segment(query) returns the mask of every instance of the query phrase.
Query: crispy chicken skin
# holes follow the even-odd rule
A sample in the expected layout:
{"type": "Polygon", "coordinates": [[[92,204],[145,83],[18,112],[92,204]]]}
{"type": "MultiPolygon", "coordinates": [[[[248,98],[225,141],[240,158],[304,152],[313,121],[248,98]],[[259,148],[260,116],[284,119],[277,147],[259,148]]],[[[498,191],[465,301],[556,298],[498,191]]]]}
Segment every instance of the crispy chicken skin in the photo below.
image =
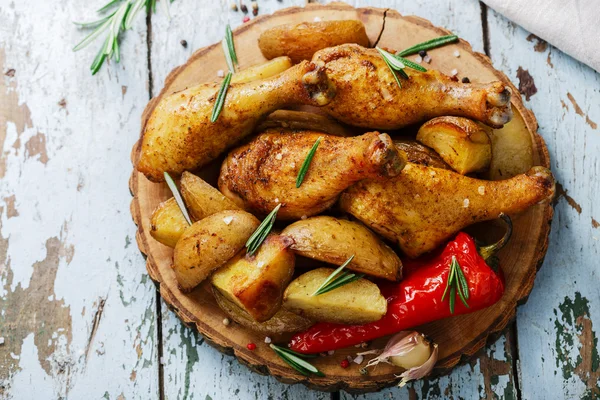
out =
{"type": "Polygon", "coordinates": [[[309,131],[294,134],[284,130],[271,130],[260,135],[249,143],[232,151],[223,163],[219,180],[219,190],[243,209],[260,214],[268,214],[278,203],[283,203],[277,215],[278,219],[298,219],[320,213],[335,203],[342,191],[354,183],[366,178],[379,178],[397,176],[405,164],[405,155],[397,150],[389,136],[378,132],[372,132],[359,136],[346,138],[309,131]],[[319,137],[323,137],[315,153],[301,186],[296,189],[296,179],[299,171],[311,148],[319,137]]]}
{"type": "Polygon", "coordinates": [[[470,178],[448,170],[409,163],[397,177],[386,180],[364,180],[353,186],[343,193],[340,199],[341,208],[356,217],[377,232],[388,239],[399,243],[401,250],[408,256],[413,258],[434,249],[463,228],[476,222],[494,219],[501,213],[518,213],[539,202],[551,198],[554,194],[554,180],[550,171],[543,167],[533,167],[528,172],[503,181],[487,181],[470,178]]]}
{"type": "Polygon", "coordinates": [[[400,89],[386,63],[375,49],[368,49],[355,44],[345,44],[339,46],[327,48],[315,53],[313,60],[315,64],[325,67],[329,78],[336,87],[336,98],[325,107],[330,115],[341,121],[352,125],[383,130],[396,129],[434,117],[447,115],[462,116],[475,119],[493,127],[501,127],[511,119],[512,113],[510,104],[511,90],[501,82],[494,82],[483,84],[465,84],[454,81],[449,77],[433,69],[423,73],[410,68],[403,69],[411,77],[407,80],[399,78],[402,84],[400,89]]]}
{"type": "Polygon", "coordinates": [[[142,141],[141,156],[136,168],[154,182],[164,180],[163,171],[178,175],[185,171],[200,167],[211,161],[224,151],[249,134],[260,121],[262,117],[280,108],[295,104],[304,104],[321,106],[329,102],[334,95],[334,90],[328,81],[323,69],[305,61],[271,78],[240,84],[232,84],[227,93],[226,100],[218,120],[212,124],[210,120],[220,83],[202,84],[171,95],[163,99],[155,108],[146,124],[142,141]]]}

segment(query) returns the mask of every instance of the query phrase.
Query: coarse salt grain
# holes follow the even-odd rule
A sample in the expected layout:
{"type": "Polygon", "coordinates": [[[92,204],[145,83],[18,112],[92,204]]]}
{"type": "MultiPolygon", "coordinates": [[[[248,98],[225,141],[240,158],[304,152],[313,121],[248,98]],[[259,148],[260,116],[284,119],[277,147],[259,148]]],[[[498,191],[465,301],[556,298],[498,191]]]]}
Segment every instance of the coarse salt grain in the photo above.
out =
{"type": "Polygon", "coordinates": [[[229,225],[232,221],[233,220],[233,216],[228,216],[223,218],[223,222],[227,225],[229,225]]]}
{"type": "Polygon", "coordinates": [[[160,360],[160,364],[162,365],[166,364],[165,363],[164,357],[161,357],[160,360]]]}
{"type": "Polygon", "coordinates": [[[469,206],[470,201],[469,200],[468,198],[465,198],[463,202],[463,206],[464,208],[468,208],[469,206]]]}
{"type": "Polygon", "coordinates": [[[261,268],[266,264],[262,261],[261,261],[257,263],[257,267],[260,268],[261,268]]]}
{"type": "Polygon", "coordinates": [[[316,22],[320,22],[321,20],[321,18],[317,16],[316,18],[315,16],[313,21],[316,22]]]}
{"type": "Polygon", "coordinates": [[[478,192],[480,195],[484,195],[485,193],[485,188],[484,186],[480,186],[479,188],[478,186],[478,192]]]}
{"type": "Polygon", "coordinates": [[[5,341],[4,337],[0,337],[0,345],[3,345],[5,341]]]}
{"type": "Polygon", "coordinates": [[[223,76],[224,78],[224,71],[221,69],[217,71],[217,76],[222,78],[223,76]]]}
{"type": "Polygon", "coordinates": [[[279,199],[277,198],[274,199],[275,203],[279,203],[279,199]]]}
{"type": "Polygon", "coordinates": [[[330,356],[334,354],[336,352],[333,350],[331,350],[326,353],[330,356]]]}
{"type": "Polygon", "coordinates": [[[420,64],[421,62],[422,64],[423,58],[421,56],[417,56],[415,59],[415,62],[420,64]]]}
{"type": "Polygon", "coordinates": [[[224,318],[222,322],[224,324],[222,325],[228,326],[230,324],[230,320],[228,318],[224,318]]]}
{"type": "Polygon", "coordinates": [[[279,153],[275,156],[276,160],[282,160],[282,155],[283,154],[279,153]]]}
{"type": "Polygon", "coordinates": [[[451,76],[456,76],[458,73],[457,69],[453,69],[451,72],[451,76]]]}
{"type": "Polygon", "coordinates": [[[453,54],[454,56],[458,58],[459,56],[460,58],[460,52],[457,50],[455,50],[453,54]]]}
{"type": "Polygon", "coordinates": [[[432,59],[431,58],[429,55],[425,55],[427,56],[423,57],[423,59],[426,63],[430,63],[432,59]]]}
{"type": "Polygon", "coordinates": [[[360,365],[363,361],[364,360],[364,356],[360,355],[359,355],[352,361],[355,363],[360,365]]]}
{"type": "Polygon", "coordinates": [[[266,344],[270,344],[272,341],[272,339],[271,338],[267,336],[268,337],[265,337],[264,341],[266,344]]]}

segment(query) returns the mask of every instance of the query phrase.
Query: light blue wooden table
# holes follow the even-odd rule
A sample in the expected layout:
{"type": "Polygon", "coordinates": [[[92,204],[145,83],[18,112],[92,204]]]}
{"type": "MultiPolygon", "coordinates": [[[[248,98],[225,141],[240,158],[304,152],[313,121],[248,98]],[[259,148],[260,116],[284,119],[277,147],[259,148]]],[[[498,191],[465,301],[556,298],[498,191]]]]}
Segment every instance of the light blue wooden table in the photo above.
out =
{"type": "MultiPolygon", "coordinates": [[[[243,13],[230,11],[230,0],[197,1],[175,0],[170,23],[161,12],[139,20],[123,38],[121,63],[104,67],[97,76],[91,77],[87,68],[95,53],[94,46],[75,54],[70,48],[84,36],[70,22],[93,17],[92,11],[103,2],[0,1],[0,271],[0,399],[334,399],[354,397],[344,393],[325,394],[279,383],[273,378],[257,375],[203,343],[203,339],[187,328],[163,305],[146,273],[143,259],[133,240],[135,229],[129,214],[128,178],[131,171],[129,152],[138,135],[140,116],[146,101],[160,89],[169,70],[185,61],[194,49],[219,41],[225,24],[241,25],[243,13]]],[[[484,52],[517,84],[530,75],[538,91],[525,100],[539,121],[539,130],[550,150],[553,171],[560,184],[549,250],[528,303],[519,308],[516,322],[468,364],[457,368],[448,376],[355,398],[368,399],[480,398],[531,399],[599,399],[600,363],[597,334],[600,324],[599,258],[600,216],[600,74],[562,53],[474,0],[354,0],[351,5],[393,8],[404,14],[416,14],[449,29],[470,42],[476,51],[484,52]]],[[[280,8],[304,4],[306,0],[259,0],[259,14],[270,13],[280,8]]]]}

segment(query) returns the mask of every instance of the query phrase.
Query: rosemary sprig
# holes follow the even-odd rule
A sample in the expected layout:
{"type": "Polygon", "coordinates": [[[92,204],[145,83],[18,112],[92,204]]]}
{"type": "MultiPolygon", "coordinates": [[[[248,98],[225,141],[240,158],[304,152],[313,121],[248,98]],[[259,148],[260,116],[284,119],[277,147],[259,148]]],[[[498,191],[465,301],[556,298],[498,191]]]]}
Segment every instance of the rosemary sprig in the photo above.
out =
{"type": "Polygon", "coordinates": [[[232,72],[228,72],[223,81],[219,90],[212,112],[210,121],[213,123],[217,120],[223,108],[226,96],[230,83],[232,76],[232,72]]]}
{"type": "Polygon", "coordinates": [[[397,53],[397,55],[401,57],[405,57],[410,55],[415,54],[421,51],[425,51],[442,46],[446,44],[454,42],[458,40],[458,36],[454,35],[447,35],[441,37],[435,38],[428,41],[423,42],[410,47],[397,53]]]}
{"type": "Polygon", "coordinates": [[[355,281],[362,278],[365,274],[355,274],[341,271],[354,259],[354,255],[348,258],[348,259],[326,278],[316,291],[311,296],[315,296],[323,294],[355,281]]]}
{"type": "MultiPolygon", "coordinates": [[[[93,61],[90,67],[93,75],[97,73],[103,64],[105,60],[114,59],[117,63],[120,62],[120,58],[119,37],[122,32],[132,28],[134,19],[142,8],[155,10],[156,6],[156,0],[111,0],[97,11],[101,14],[116,9],[107,15],[95,21],[84,23],[74,23],[83,29],[95,29],[72,49],[75,51],[81,50],[90,44],[104,32],[108,30],[108,34],[93,61]]],[[[170,19],[169,10],[169,3],[174,0],[160,0],[166,14],[170,19]]]]}
{"type": "Polygon", "coordinates": [[[442,296],[442,300],[443,302],[449,289],[449,305],[451,313],[454,314],[456,293],[458,293],[460,299],[465,306],[465,307],[469,308],[467,301],[470,295],[467,281],[462,269],[455,256],[453,256],[451,261],[449,274],[446,286],[442,296]]]}
{"type": "Polygon", "coordinates": [[[311,364],[302,358],[315,358],[315,355],[306,355],[294,352],[284,347],[279,346],[272,344],[270,344],[271,349],[285,362],[297,371],[303,375],[307,376],[311,374],[314,374],[321,377],[325,376],[324,374],[311,364]]]}
{"type": "Polygon", "coordinates": [[[222,111],[224,105],[227,92],[230,85],[232,74],[235,73],[235,68],[238,64],[238,61],[233,40],[233,36],[232,31],[229,25],[227,25],[224,39],[222,41],[222,45],[225,58],[229,71],[223,81],[219,90],[211,116],[211,123],[216,122],[222,111]]]}
{"type": "Polygon", "coordinates": [[[267,236],[272,229],[275,221],[277,213],[281,206],[281,202],[272,210],[257,228],[253,234],[250,237],[246,243],[247,254],[252,255],[255,253],[267,236]]]}
{"type": "Polygon", "coordinates": [[[402,87],[401,81],[398,78],[395,71],[397,71],[402,78],[408,79],[408,75],[404,72],[405,65],[402,61],[397,58],[392,54],[376,46],[377,51],[379,52],[399,86],[402,87]]]}
{"type": "Polygon", "coordinates": [[[169,174],[165,170],[164,175],[165,180],[175,199],[184,217],[189,225],[192,225],[192,222],[182,198],[175,182],[169,174]]]}
{"type": "Polygon", "coordinates": [[[300,187],[308,170],[308,169],[316,151],[323,137],[319,137],[315,142],[312,147],[309,151],[298,173],[296,181],[296,188],[300,187]]]}

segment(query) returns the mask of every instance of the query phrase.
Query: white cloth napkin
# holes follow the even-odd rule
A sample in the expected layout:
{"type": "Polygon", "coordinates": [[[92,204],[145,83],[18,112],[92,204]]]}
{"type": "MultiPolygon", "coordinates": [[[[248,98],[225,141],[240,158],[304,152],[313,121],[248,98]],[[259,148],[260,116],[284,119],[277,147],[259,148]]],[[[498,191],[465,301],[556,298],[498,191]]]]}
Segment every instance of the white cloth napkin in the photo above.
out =
{"type": "Polygon", "coordinates": [[[579,60],[600,72],[600,0],[483,0],[488,6],[524,28],[555,46],[564,52],[579,60]]]}

